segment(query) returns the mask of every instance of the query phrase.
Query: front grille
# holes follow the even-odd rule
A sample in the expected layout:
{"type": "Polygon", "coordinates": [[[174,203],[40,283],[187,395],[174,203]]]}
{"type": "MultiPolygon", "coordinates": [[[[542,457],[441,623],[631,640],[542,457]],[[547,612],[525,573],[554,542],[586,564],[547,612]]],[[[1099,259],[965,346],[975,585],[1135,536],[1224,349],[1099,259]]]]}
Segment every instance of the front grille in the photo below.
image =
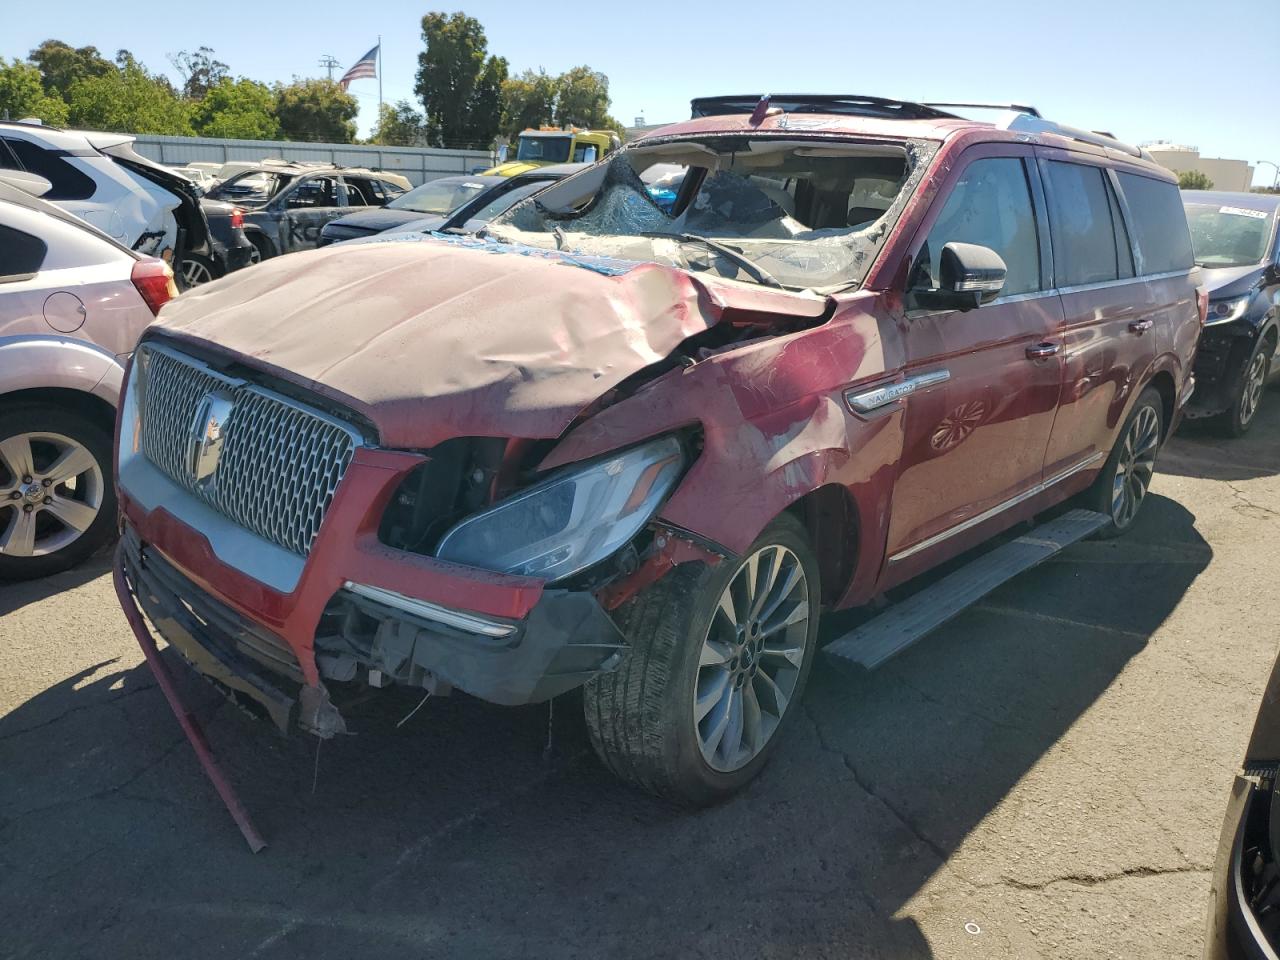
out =
{"type": "Polygon", "coordinates": [[[247,382],[224,376],[195,360],[164,347],[149,344],[141,349],[139,382],[142,449],[147,458],[176,483],[236,523],[302,557],[308,553],[335,492],[353,456],[360,439],[355,430],[333,418],[247,382]],[[204,401],[211,395],[228,398],[233,406],[222,431],[222,448],[214,472],[198,480],[194,467],[197,423],[204,401]]]}

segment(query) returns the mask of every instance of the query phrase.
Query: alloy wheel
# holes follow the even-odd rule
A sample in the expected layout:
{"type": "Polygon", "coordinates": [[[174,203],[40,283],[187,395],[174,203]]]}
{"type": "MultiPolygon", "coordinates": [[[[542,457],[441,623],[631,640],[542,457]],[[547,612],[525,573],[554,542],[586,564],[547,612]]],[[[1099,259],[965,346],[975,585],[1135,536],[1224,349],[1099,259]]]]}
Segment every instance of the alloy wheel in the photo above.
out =
{"type": "Polygon", "coordinates": [[[1113,483],[1112,518],[1117,528],[1123,529],[1132,522],[1148,491],[1154,471],[1154,465],[1159,446],[1159,417],[1153,406],[1142,406],[1126,432],[1113,483]]]}
{"type": "Polygon", "coordinates": [[[33,432],[13,435],[0,440],[0,555],[16,557],[46,556],[63,549],[83,535],[98,516],[104,499],[105,487],[102,469],[93,454],[81,443],[62,434],[33,432]]]}
{"type": "Polygon", "coordinates": [[[723,591],[701,647],[692,708],[698,742],[705,763],[722,774],[739,770],[759,755],[776,730],[792,700],[798,684],[809,641],[810,593],[804,570],[797,555],[782,545],[767,545],[746,558],[723,591]]]}
{"type": "Polygon", "coordinates": [[[1252,360],[1245,378],[1240,402],[1239,419],[1242,426],[1249,424],[1257,411],[1261,401],[1267,378],[1267,355],[1261,350],[1252,360]]]}
{"type": "Polygon", "coordinates": [[[189,288],[204,284],[212,281],[213,277],[207,265],[197,260],[189,258],[183,261],[182,272],[185,288],[189,288]]]}

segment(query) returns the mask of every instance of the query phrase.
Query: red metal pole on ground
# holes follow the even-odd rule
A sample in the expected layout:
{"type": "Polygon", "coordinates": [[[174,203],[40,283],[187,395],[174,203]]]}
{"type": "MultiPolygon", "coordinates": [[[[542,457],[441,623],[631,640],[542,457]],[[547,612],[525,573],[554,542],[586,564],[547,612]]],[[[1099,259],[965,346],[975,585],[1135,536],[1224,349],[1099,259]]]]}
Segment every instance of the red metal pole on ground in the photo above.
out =
{"type": "Polygon", "coordinates": [[[252,823],[247,812],[234,789],[217,764],[205,736],[196,719],[181,700],[172,676],[159,651],[146,625],[124,578],[121,547],[117,548],[113,569],[113,581],[120,604],[158,684],[189,741],[200,763],[244,837],[252,852],[257,853],[267,845],[252,823]]]}

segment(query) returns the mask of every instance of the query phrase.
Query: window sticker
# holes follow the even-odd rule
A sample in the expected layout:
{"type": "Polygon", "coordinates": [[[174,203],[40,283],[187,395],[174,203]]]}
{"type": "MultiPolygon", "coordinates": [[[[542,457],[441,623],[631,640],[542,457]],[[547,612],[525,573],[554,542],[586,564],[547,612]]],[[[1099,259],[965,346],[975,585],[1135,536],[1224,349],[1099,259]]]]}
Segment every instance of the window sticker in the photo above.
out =
{"type": "Polygon", "coordinates": [[[1219,213],[1266,220],[1268,216],[1266,212],[1231,206],[1223,206],[1219,208],[1219,213]]]}

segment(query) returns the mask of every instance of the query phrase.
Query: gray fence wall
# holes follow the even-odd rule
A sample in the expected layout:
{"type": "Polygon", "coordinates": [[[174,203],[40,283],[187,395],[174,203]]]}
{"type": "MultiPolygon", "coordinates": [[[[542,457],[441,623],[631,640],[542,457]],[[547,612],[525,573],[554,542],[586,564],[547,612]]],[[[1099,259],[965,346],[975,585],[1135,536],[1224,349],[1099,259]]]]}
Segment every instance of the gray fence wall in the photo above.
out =
{"type": "Polygon", "coordinates": [[[225,162],[235,160],[255,161],[270,157],[289,160],[327,162],[342,166],[359,166],[401,173],[415,185],[444,176],[470,173],[495,164],[496,158],[487,151],[456,150],[365,145],[222,139],[139,134],[134,145],[138,152],[151,159],[164,164],[182,164],[196,161],[225,162]]]}

